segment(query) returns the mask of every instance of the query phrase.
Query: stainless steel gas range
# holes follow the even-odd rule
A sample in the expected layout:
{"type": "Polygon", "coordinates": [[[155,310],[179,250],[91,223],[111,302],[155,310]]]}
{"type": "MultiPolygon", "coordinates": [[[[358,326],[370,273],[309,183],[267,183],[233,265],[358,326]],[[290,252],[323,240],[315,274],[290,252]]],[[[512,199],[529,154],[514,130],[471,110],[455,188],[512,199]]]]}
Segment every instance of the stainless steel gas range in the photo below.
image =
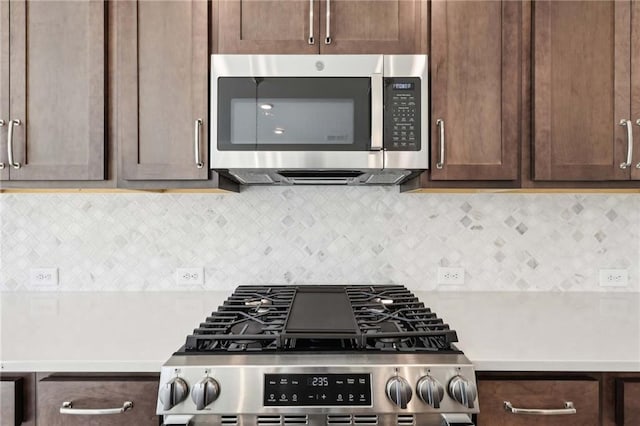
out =
{"type": "Polygon", "coordinates": [[[188,425],[289,426],[308,425],[315,426],[340,425],[419,426],[472,425],[471,414],[479,412],[473,364],[452,344],[457,341],[456,333],[404,287],[399,285],[335,286],[241,286],[186,339],[186,344],[165,363],[161,373],[157,410],[166,424],[188,425]]]}

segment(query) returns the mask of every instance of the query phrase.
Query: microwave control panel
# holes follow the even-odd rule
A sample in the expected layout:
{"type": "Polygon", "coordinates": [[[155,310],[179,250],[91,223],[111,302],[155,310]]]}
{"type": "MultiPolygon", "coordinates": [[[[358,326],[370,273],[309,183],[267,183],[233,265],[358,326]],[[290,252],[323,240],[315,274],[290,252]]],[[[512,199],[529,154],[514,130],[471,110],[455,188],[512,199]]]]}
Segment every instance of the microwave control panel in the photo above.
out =
{"type": "Polygon", "coordinates": [[[384,97],[385,108],[384,113],[384,149],[391,151],[417,151],[421,150],[420,138],[421,134],[420,123],[421,112],[420,103],[421,79],[416,77],[410,78],[393,77],[395,78],[385,78],[384,97]]]}

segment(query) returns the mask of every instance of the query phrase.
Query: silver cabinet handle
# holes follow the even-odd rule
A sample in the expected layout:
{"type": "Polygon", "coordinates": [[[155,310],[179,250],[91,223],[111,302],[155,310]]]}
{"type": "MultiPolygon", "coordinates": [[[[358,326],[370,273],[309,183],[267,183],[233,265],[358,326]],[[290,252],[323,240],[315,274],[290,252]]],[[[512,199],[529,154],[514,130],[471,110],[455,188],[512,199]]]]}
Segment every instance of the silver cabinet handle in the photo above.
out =
{"type": "Polygon", "coordinates": [[[194,137],[195,159],[195,163],[197,168],[203,168],[205,164],[201,161],[200,150],[200,129],[203,123],[202,119],[196,119],[194,127],[194,137]]]}
{"type": "MultiPolygon", "coordinates": [[[[0,120],[0,127],[4,127],[6,123],[4,120],[0,120]]],[[[4,169],[5,167],[5,166],[4,162],[0,162],[0,170],[4,169]]]]}
{"type": "Polygon", "coordinates": [[[371,142],[371,150],[383,150],[383,83],[382,74],[371,74],[371,123],[372,127],[371,142]]]}
{"type": "Polygon", "coordinates": [[[436,124],[439,130],[439,158],[436,164],[436,169],[441,169],[444,167],[445,155],[445,124],[443,119],[437,119],[436,124]]]}
{"type": "Polygon", "coordinates": [[[122,407],[102,409],[81,409],[73,408],[73,401],[66,401],[62,403],[62,406],[59,411],[61,414],[76,415],[105,415],[120,414],[125,412],[128,410],[133,408],[133,402],[129,401],[125,401],[122,407]]]}
{"type": "Polygon", "coordinates": [[[505,410],[506,411],[512,414],[535,415],[568,415],[575,414],[578,412],[571,401],[564,402],[564,408],[560,409],[536,409],[516,408],[508,401],[504,401],[503,405],[505,410]]]}
{"type": "MultiPolygon", "coordinates": [[[[635,167],[638,169],[640,169],[640,162],[638,162],[635,167]]],[[[639,118],[636,122],[637,125],[640,126],[640,120],[639,118]]]]}
{"type": "Polygon", "coordinates": [[[621,126],[626,126],[627,130],[627,154],[626,161],[620,164],[620,169],[625,169],[630,166],[631,166],[632,162],[633,150],[633,134],[632,123],[630,120],[622,119],[619,124],[621,126]]]}
{"type": "Polygon", "coordinates": [[[331,15],[330,0],[326,0],[326,35],[324,43],[327,45],[331,44],[332,40],[330,34],[330,19],[331,15]]]}
{"type": "Polygon", "coordinates": [[[8,159],[9,165],[16,169],[20,169],[21,165],[20,163],[14,162],[13,153],[13,130],[14,126],[19,126],[23,123],[18,119],[14,119],[9,122],[7,147],[8,159]]]}
{"type": "Polygon", "coordinates": [[[309,32],[308,43],[309,45],[313,45],[315,44],[314,35],[314,22],[313,24],[314,17],[314,13],[313,8],[314,4],[314,0],[309,0],[309,32]]]}

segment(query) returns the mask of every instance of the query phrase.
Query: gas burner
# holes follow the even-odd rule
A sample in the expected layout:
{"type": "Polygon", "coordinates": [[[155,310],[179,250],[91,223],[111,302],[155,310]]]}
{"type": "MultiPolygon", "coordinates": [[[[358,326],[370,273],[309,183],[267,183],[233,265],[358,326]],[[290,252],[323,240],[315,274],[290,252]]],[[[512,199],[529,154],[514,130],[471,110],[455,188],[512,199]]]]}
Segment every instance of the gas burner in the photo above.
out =
{"type": "Polygon", "coordinates": [[[183,349],[185,353],[254,351],[289,352],[303,352],[326,351],[330,352],[363,351],[369,352],[384,351],[412,352],[455,351],[450,344],[457,341],[456,333],[404,287],[396,285],[380,286],[241,286],[189,336],[183,349]]]}

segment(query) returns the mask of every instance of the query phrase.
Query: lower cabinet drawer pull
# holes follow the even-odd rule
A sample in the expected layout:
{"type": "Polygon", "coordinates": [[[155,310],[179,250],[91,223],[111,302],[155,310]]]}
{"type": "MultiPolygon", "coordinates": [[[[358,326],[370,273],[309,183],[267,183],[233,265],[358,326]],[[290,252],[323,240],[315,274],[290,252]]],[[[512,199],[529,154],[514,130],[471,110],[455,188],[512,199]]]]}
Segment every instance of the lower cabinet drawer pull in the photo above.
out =
{"type": "Polygon", "coordinates": [[[122,407],[115,408],[97,409],[81,409],[73,408],[73,404],[72,401],[66,401],[62,403],[60,410],[60,414],[79,415],[103,415],[120,414],[125,412],[133,407],[133,402],[129,401],[125,401],[122,407]]]}
{"type": "Polygon", "coordinates": [[[514,407],[509,401],[504,401],[504,410],[512,414],[535,415],[566,415],[575,414],[578,412],[571,401],[564,402],[564,408],[558,409],[536,409],[518,408],[514,407]]]}

